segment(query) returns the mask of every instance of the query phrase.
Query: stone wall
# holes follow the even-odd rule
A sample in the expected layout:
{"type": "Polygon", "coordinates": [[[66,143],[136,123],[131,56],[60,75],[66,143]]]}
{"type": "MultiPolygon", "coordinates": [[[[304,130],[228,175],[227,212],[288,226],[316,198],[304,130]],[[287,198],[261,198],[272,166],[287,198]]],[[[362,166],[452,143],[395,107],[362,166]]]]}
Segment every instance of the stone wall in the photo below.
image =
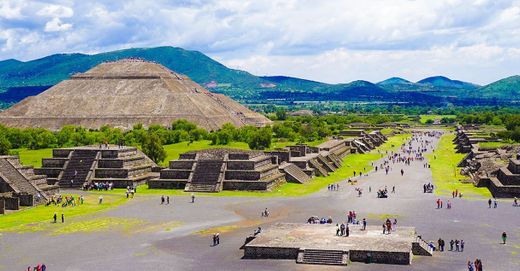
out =
{"type": "Polygon", "coordinates": [[[191,170],[195,161],[196,160],[184,160],[186,161],[180,160],[173,160],[169,162],[169,168],[172,169],[189,169],[191,170]]]}
{"type": "Polygon", "coordinates": [[[45,167],[62,168],[67,160],[65,159],[46,158],[43,158],[42,161],[42,166],[45,167]]]}
{"type": "Polygon", "coordinates": [[[159,179],[157,180],[149,181],[148,184],[149,188],[156,189],[184,189],[186,185],[187,181],[188,180],[174,180],[176,181],[170,180],[163,180],[159,179]]]}
{"type": "Polygon", "coordinates": [[[369,255],[371,256],[371,263],[392,264],[406,265],[410,265],[412,260],[412,252],[395,252],[375,251],[353,250],[349,250],[349,257],[350,261],[357,262],[367,262],[369,255]]]}
{"type": "Polygon", "coordinates": [[[34,202],[34,199],[33,195],[29,194],[20,194],[19,196],[18,194],[19,201],[19,205],[22,206],[33,206],[34,202]]]}
{"type": "Polygon", "coordinates": [[[15,197],[3,197],[4,205],[6,210],[19,210],[20,205],[19,200],[19,198],[15,197]]]}
{"type": "MultiPolygon", "coordinates": [[[[233,181],[227,180],[223,182],[223,190],[267,190],[272,186],[270,182],[256,181],[233,181]]],[[[272,183],[275,183],[274,180],[272,183]]]]}
{"type": "Polygon", "coordinates": [[[271,247],[273,248],[267,247],[254,247],[246,246],[244,249],[244,258],[249,259],[292,259],[296,260],[298,256],[299,248],[287,248],[271,247]]]}
{"type": "Polygon", "coordinates": [[[72,150],[73,149],[53,149],[53,157],[58,158],[67,158],[69,154],[72,150]]]}

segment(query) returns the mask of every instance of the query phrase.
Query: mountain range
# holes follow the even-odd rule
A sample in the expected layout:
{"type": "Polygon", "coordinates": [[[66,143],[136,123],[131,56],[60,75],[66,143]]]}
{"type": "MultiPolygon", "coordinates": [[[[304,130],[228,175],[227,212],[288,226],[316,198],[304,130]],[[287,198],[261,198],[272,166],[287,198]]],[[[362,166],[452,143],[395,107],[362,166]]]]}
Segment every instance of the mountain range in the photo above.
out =
{"type": "Polygon", "coordinates": [[[326,100],[349,101],[369,101],[423,103],[443,103],[447,102],[464,104],[513,103],[520,100],[520,76],[513,76],[482,86],[441,76],[429,77],[416,82],[412,82],[402,78],[394,77],[375,83],[360,80],[342,84],[331,84],[285,76],[256,76],[245,71],[231,69],[200,52],[174,47],[158,47],[154,48],[133,48],[90,55],[77,53],[71,54],[57,54],[25,62],[12,59],[0,61],[0,104],[6,107],[28,96],[35,95],[78,72],[84,72],[100,63],[127,58],[139,58],[159,63],[176,72],[184,74],[212,91],[225,94],[244,103],[263,103],[271,101],[319,101],[326,100]]]}

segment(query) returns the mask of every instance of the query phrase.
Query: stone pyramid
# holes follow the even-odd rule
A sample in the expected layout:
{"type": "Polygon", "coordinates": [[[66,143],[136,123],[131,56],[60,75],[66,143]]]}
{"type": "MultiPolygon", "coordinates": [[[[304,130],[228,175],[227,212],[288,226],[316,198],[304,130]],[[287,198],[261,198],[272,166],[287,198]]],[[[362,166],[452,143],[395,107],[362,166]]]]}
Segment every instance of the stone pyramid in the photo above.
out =
{"type": "Polygon", "coordinates": [[[249,125],[263,126],[272,122],[262,115],[252,111],[224,95],[212,93],[183,75],[177,74],[159,64],[135,59],[126,59],[114,62],[102,63],[84,73],[74,75],[69,79],[61,82],[36,96],[28,97],[0,114],[0,123],[14,127],[39,127],[56,130],[66,125],[77,125],[94,129],[104,125],[126,129],[130,129],[134,124],[141,123],[147,126],[153,124],[170,125],[175,119],[186,119],[208,130],[214,130],[226,123],[231,123],[237,126],[249,125]]]}

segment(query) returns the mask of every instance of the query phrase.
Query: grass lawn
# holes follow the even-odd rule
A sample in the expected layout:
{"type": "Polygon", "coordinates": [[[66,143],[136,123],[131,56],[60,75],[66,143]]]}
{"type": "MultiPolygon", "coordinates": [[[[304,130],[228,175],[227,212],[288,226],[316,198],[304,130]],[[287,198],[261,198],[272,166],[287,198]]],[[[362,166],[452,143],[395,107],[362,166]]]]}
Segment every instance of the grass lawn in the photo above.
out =
{"type": "Polygon", "coordinates": [[[428,120],[432,119],[431,120],[439,119],[439,120],[446,117],[447,118],[456,118],[456,115],[420,115],[420,123],[425,124],[428,120]]]}
{"type": "Polygon", "coordinates": [[[460,169],[456,166],[466,155],[462,153],[456,153],[455,147],[452,141],[456,136],[453,134],[443,134],[434,153],[426,155],[431,166],[432,176],[436,187],[435,194],[440,195],[451,196],[452,191],[456,189],[465,196],[477,196],[490,197],[491,195],[487,188],[480,188],[476,187],[472,184],[461,183],[460,180],[468,179],[468,177],[460,174],[460,169]]]}
{"type": "Polygon", "coordinates": [[[519,146],[520,144],[520,143],[501,142],[500,142],[480,142],[482,143],[478,143],[479,147],[484,148],[497,148],[509,146],[519,146]]]}
{"type": "Polygon", "coordinates": [[[21,163],[24,165],[31,165],[37,168],[38,168],[42,166],[42,158],[48,158],[52,157],[52,148],[41,149],[37,150],[31,150],[23,148],[24,149],[14,149],[9,152],[14,155],[19,155],[21,163]]]}
{"type": "MultiPolygon", "coordinates": [[[[23,210],[17,211],[0,216],[0,232],[5,231],[20,232],[18,233],[38,231],[44,229],[50,224],[51,224],[54,213],[58,214],[58,220],[61,221],[61,214],[63,213],[65,217],[65,221],[72,217],[81,216],[94,213],[118,206],[126,202],[127,200],[125,196],[108,195],[103,197],[103,204],[98,204],[98,195],[91,194],[84,196],[85,201],[83,205],[78,205],[74,207],[48,206],[41,205],[34,207],[29,207],[23,210]]],[[[76,197],[79,195],[73,195],[76,197]]]]}
{"type": "MultiPolygon", "coordinates": [[[[388,138],[390,139],[378,148],[367,154],[355,154],[347,155],[343,160],[343,166],[335,172],[325,177],[316,177],[306,184],[286,183],[278,187],[274,191],[262,192],[236,191],[223,191],[219,193],[195,193],[199,196],[243,196],[276,197],[301,196],[310,194],[316,192],[330,184],[345,180],[353,176],[353,171],[361,172],[368,172],[372,170],[371,163],[381,158],[381,154],[377,150],[384,151],[396,150],[412,136],[409,134],[399,134],[388,138]]],[[[138,187],[137,195],[159,195],[182,196],[189,196],[190,194],[181,189],[150,189],[145,185],[138,187]]],[[[112,191],[90,192],[96,194],[100,193],[103,194],[107,193],[112,194],[124,194],[124,189],[115,189],[112,191]]]]}

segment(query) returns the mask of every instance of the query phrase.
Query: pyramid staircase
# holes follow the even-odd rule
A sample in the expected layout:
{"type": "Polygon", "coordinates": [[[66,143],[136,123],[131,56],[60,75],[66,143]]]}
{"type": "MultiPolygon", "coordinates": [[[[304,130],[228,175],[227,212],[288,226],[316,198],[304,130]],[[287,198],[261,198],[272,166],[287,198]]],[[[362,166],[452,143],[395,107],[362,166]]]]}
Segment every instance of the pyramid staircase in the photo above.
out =
{"type": "Polygon", "coordinates": [[[318,171],[319,175],[324,176],[328,176],[328,171],[324,168],[322,166],[317,160],[313,158],[314,159],[310,159],[309,162],[311,166],[312,167],[318,171]]]}
{"type": "Polygon", "coordinates": [[[297,263],[306,264],[332,265],[347,265],[348,259],[348,252],[343,251],[339,250],[332,250],[310,249],[304,249],[298,253],[297,263]]]}
{"type": "Polygon", "coordinates": [[[302,184],[307,182],[311,179],[302,169],[295,165],[291,163],[287,163],[285,162],[281,164],[280,168],[285,174],[289,176],[290,177],[286,179],[289,181],[293,181],[298,183],[302,183],[302,184]]]}
{"type": "Polygon", "coordinates": [[[224,178],[225,164],[224,160],[203,160],[196,162],[195,167],[193,172],[190,176],[185,188],[185,192],[220,192],[223,187],[222,183],[224,178]]]}
{"type": "Polygon", "coordinates": [[[318,162],[329,172],[333,172],[337,169],[330,159],[319,154],[317,157],[318,162]]]}
{"type": "Polygon", "coordinates": [[[49,199],[51,195],[58,191],[58,187],[54,185],[48,185],[45,176],[38,175],[34,174],[33,168],[21,165],[17,156],[5,156],[0,159],[0,177],[10,188],[14,193],[27,193],[33,195],[33,198],[36,204],[40,203],[47,199],[49,199]],[[40,197],[36,196],[40,194],[40,197]]]}
{"type": "Polygon", "coordinates": [[[69,161],[64,165],[64,169],[62,173],[59,177],[59,183],[60,187],[64,187],[77,188],[82,186],[86,182],[88,182],[92,172],[95,167],[95,163],[99,158],[100,154],[98,150],[76,149],[71,152],[69,161]],[[73,180],[73,183],[70,181],[73,180]]]}

